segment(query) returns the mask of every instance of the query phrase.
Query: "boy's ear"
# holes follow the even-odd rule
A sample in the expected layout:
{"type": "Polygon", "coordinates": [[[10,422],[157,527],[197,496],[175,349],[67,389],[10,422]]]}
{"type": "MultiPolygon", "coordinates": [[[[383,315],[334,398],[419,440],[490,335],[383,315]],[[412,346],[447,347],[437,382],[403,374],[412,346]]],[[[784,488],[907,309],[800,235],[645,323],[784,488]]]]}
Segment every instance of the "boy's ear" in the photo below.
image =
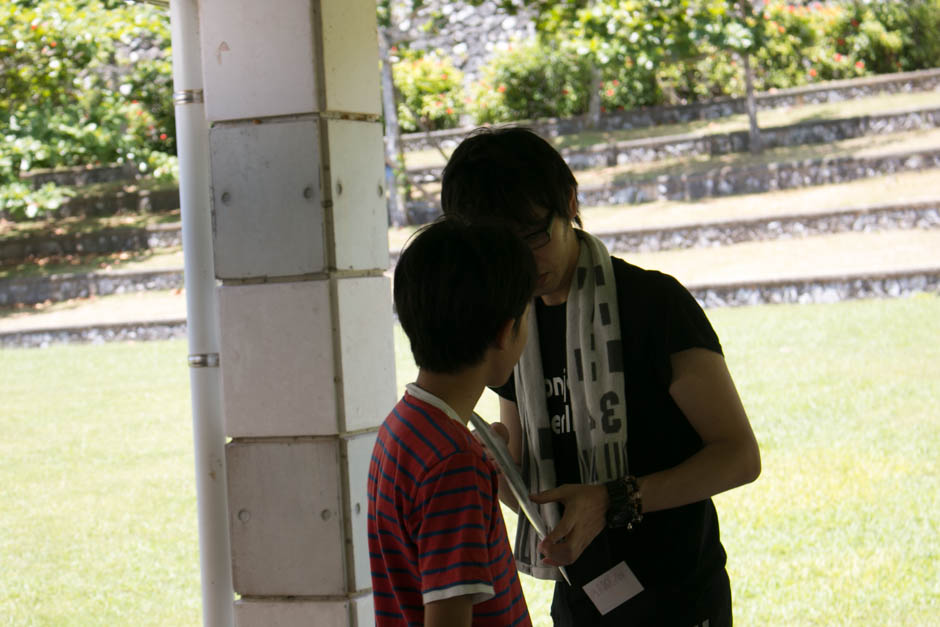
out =
{"type": "Polygon", "coordinates": [[[575,188],[572,188],[570,191],[568,213],[569,220],[573,220],[578,213],[578,207],[577,194],[575,188]]]}
{"type": "Polygon", "coordinates": [[[498,349],[504,349],[509,346],[517,331],[515,327],[516,320],[511,318],[503,323],[496,338],[495,344],[498,349]]]}

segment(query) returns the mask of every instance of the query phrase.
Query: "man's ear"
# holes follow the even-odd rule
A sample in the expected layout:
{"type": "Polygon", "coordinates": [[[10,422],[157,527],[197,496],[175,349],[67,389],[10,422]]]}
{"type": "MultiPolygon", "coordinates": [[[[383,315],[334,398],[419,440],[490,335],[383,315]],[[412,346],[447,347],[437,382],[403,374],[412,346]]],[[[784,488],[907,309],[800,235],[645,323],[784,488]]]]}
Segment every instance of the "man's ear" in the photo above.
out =
{"type": "Polygon", "coordinates": [[[509,318],[501,326],[495,342],[496,347],[501,350],[507,348],[510,344],[518,331],[515,327],[516,319],[509,318]]]}
{"type": "Polygon", "coordinates": [[[573,186],[570,191],[568,212],[569,216],[569,220],[574,220],[578,213],[578,205],[577,194],[576,190],[573,186]]]}

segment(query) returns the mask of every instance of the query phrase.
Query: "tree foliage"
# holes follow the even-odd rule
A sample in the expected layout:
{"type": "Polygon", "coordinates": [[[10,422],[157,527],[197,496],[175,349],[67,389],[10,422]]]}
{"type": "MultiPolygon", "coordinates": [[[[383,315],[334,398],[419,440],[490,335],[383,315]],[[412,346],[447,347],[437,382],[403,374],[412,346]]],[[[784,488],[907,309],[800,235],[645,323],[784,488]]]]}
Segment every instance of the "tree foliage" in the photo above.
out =
{"type": "Polygon", "coordinates": [[[169,58],[170,36],[166,12],[150,6],[91,0],[42,0],[34,2],[15,0],[0,4],[0,110],[5,112],[0,122],[3,143],[0,152],[0,199],[7,214],[16,217],[33,217],[45,209],[54,209],[62,199],[49,190],[34,194],[18,179],[20,172],[36,169],[100,163],[132,163],[142,171],[162,173],[169,170],[169,155],[175,154],[175,129],[172,100],[172,75],[169,58]]]}

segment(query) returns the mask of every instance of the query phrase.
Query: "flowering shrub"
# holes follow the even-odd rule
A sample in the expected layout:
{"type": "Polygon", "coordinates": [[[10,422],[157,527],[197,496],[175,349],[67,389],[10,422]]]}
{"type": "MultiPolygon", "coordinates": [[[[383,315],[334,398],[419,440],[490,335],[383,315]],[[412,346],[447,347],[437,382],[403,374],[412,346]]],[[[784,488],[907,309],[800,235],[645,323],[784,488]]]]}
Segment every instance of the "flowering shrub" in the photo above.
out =
{"type": "Polygon", "coordinates": [[[602,112],[628,109],[644,106],[654,106],[663,102],[663,94],[654,71],[637,65],[628,57],[623,67],[604,68],[603,73],[604,80],[599,84],[601,99],[602,112]]]}
{"type": "Polygon", "coordinates": [[[68,192],[46,188],[34,191],[18,182],[19,173],[32,169],[103,163],[134,163],[142,173],[158,163],[165,167],[169,155],[175,154],[175,129],[172,100],[172,77],[168,55],[170,38],[167,12],[148,5],[103,4],[97,1],[41,0],[37,2],[16,1],[0,3],[0,111],[5,112],[0,120],[0,209],[11,218],[35,217],[58,206],[68,192]]]}
{"type": "Polygon", "coordinates": [[[587,112],[590,80],[590,68],[585,60],[572,52],[534,40],[515,42],[506,49],[494,55],[483,69],[481,79],[471,86],[468,108],[477,123],[494,123],[518,120],[528,120],[546,117],[565,117],[578,115],[587,112]]]}
{"type": "MultiPolygon", "coordinates": [[[[797,2],[769,1],[760,16],[766,44],[754,54],[755,89],[786,88],[830,80],[845,79],[874,74],[928,68],[940,65],[940,0],[914,0],[910,2],[797,2]]],[[[742,96],[745,90],[743,65],[735,55],[707,44],[701,44],[698,56],[689,61],[665,64],[657,69],[657,79],[668,102],[686,102],[724,96],[742,96]]]]}
{"type": "Polygon", "coordinates": [[[407,132],[436,130],[455,127],[463,110],[463,104],[461,96],[462,73],[454,67],[449,58],[433,54],[423,56],[418,53],[405,52],[402,60],[392,66],[394,84],[400,95],[398,110],[399,126],[402,131],[407,132]]]}

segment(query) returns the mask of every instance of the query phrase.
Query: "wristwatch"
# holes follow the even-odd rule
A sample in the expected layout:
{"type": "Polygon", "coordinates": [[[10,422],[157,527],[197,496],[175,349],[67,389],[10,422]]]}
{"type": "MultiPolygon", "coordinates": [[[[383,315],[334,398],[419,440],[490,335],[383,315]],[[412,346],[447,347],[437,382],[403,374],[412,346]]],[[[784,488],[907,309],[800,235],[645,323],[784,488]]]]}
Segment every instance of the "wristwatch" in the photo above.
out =
{"type": "Polygon", "coordinates": [[[609,504],[606,517],[608,526],[612,528],[619,528],[626,527],[629,531],[643,519],[641,498],[636,477],[630,475],[604,483],[609,499],[609,504]]]}

